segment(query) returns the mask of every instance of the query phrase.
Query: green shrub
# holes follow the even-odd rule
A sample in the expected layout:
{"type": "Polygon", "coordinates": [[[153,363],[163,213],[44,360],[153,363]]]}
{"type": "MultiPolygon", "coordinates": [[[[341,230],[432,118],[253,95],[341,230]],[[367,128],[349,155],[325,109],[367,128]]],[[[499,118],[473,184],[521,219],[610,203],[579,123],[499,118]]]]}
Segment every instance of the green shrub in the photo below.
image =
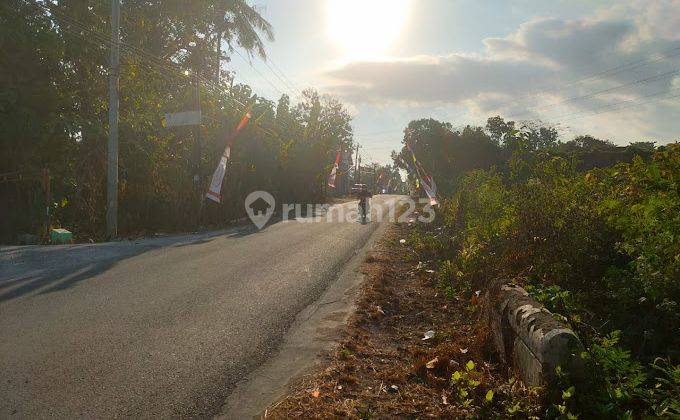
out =
{"type": "Polygon", "coordinates": [[[584,414],[611,417],[678,414],[678,370],[680,314],[680,144],[662,148],[648,163],[639,158],[612,168],[596,169],[584,174],[575,171],[575,162],[543,151],[531,152],[519,148],[510,161],[506,171],[480,170],[467,173],[455,195],[442,206],[436,235],[430,239],[423,235],[423,249],[427,249],[429,257],[440,258],[439,284],[449,293],[481,289],[490,279],[503,278],[523,283],[534,297],[572,326],[587,347],[584,357],[592,377],[585,390],[576,390],[576,397],[555,402],[558,416],[573,411],[575,406],[584,414]]]}

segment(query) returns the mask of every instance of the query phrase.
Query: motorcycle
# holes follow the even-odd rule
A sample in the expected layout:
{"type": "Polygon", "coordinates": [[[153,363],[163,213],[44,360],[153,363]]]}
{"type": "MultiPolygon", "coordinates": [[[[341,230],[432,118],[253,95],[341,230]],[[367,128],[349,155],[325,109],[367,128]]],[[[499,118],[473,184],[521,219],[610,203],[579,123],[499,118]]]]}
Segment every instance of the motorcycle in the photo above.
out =
{"type": "Polygon", "coordinates": [[[369,209],[369,203],[367,198],[366,198],[359,200],[358,207],[358,211],[362,221],[362,223],[366,223],[370,210],[369,209]]]}

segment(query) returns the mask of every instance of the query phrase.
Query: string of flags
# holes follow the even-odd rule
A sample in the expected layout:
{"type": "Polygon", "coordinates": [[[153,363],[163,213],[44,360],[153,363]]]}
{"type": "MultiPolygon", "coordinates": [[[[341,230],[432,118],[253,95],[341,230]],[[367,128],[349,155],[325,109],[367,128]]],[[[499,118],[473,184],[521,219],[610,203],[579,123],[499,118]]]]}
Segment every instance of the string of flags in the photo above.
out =
{"type": "Polygon", "coordinates": [[[403,161],[409,169],[410,172],[415,172],[417,176],[416,181],[416,187],[420,184],[428,197],[430,205],[437,205],[438,201],[436,195],[437,187],[433,177],[428,174],[417,159],[415,154],[411,146],[411,131],[407,132],[406,146],[412,157],[415,171],[412,170],[411,166],[402,159],[402,163],[403,161]]]}
{"type": "MultiPolygon", "coordinates": [[[[234,130],[228,135],[225,149],[215,170],[208,190],[205,197],[220,204],[222,198],[221,193],[222,185],[226,171],[226,165],[230,158],[232,145],[237,135],[250,120],[252,115],[249,109],[238,123],[234,130]]],[[[428,197],[430,204],[435,205],[439,204],[436,196],[437,188],[434,178],[426,172],[424,168],[417,159],[411,145],[411,133],[409,130],[405,144],[412,157],[413,165],[401,157],[398,158],[410,173],[415,173],[416,177],[416,188],[422,187],[428,197]]],[[[335,183],[342,158],[342,150],[338,150],[335,160],[327,181],[328,187],[335,188],[335,183]]],[[[377,182],[381,180],[384,174],[381,172],[377,182]]],[[[388,181],[387,188],[389,189],[392,179],[388,181]]]]}
{"type": "Polygon", "coordinates": [[[223,180],[225,175],[227,162],[230,158],[231,148],[236,137],[243,127],[247,124],[251,117],[250,111],[247,111],[238,124],[235,129],[231,132],[227,138],[227,145],[214,173],[211,182],[208,192],[206,194],[207,198],[220,204],[222,198],[221,191],[223,180]]]}
{"type": "MultiPolygon", "coordinates": [[[[416,173],[416,172],[413,168],[405,159],[400,156],[396,157],[402,165],[403,164],[406,168],[409,173],[416,173]]],[[[416,188],[420,188],[420,184],[419,177],[416,176],[415,182],[416,186],[416,188]]]]}

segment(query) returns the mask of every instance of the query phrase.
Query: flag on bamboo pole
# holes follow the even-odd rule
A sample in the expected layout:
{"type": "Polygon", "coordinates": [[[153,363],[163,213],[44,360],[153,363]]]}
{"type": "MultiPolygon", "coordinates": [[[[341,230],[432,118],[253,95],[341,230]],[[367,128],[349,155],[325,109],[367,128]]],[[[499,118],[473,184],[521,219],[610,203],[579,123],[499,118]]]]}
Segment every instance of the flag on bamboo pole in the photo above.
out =
{"type": "Polygon", "coordinates": [[[247,124],[251,117],[251,113],[247,112],[242,118],[236,128],[231,132],[227,138],[227,144],[214,173],[212,179],[208,192],[206,193],[206,197],[218,203],[221,203],[221,189],[226,170],[226,166],[227,162],[230,158],[231,148],[236,137],[243,127],[247,124]]]}
{"type": "Polygon", "coordinates": [[[406,144],[407,148],[411,153],[417,176],[420,181],[420,185],[422,186],[428,197],[429,201],[431,205],[437,205],[438,201],[436,197],[437,187],[433,177],[427,174],[425,170],[417,159],[415,154],[410,144],[410,133],[411,132],[407,133],[408,137],[406,144]]]}
{"type": "Polygon", "coordinates": [[[432,177],[428,176],[427,183],[424,179],[421,183],[429,199],[430,205],[437,205],[438,201],[436,197],[436,193],[437,189],[435,181],[432,177]]]}
{"type": "Polygon", "coordinates": [[[338,151],[336,157],[333,168],[332,169],[329,175],[328,180],[328,186],[332,188],[335,188],[335,182],[338,168],[341,161],[341,151],[338,151]]]}

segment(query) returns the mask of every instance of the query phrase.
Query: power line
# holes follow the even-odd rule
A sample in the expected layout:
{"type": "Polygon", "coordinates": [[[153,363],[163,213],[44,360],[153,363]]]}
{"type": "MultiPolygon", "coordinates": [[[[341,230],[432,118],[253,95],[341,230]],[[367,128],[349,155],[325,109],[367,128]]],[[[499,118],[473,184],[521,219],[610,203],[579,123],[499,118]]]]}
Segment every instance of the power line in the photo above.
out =
{"type": "Polygon", "coordinates": [[[234,49],[233,52],[235,53],[245,62],[264,80],[277,91],[282,95],[284,94],[284,91],[280,90],[276,85],[267,78],[254,66],[250,60],[247,60],[238,50],[234,49]]]}
{"type": "MultiPolygon", "coordinates": [[[[168,68],[167,61],[148,52],[140,48],[135,47],[122,41],[121,44],[139,56],[140,60],[147,62],[160,67],[165,70],[170,69],[168,70],[181,74],[184,78],[186,76],[181,69],[173,68],[168,68]]],[[[238,56],[246,62],[264,79],[276,90],[283,94],[278,88],[257,69],[241,54],[237,50],[233,50],[238,56]]],[[[213,81],[199,75],[198,77],[203,83],[205,87],[211,87],[215,91],[219,93],[223,92],[222,88],[214,83],[213,81]]],[[[97,32],[91,30],[78,22],[74,19],[70,20],[84,31],[92,33],[97,32]]],[[[243,111],[248,107],[231,96],[229,99],[235,102],[241,106],[243,111]]],[[[290,126],[282,126],[281,123],[275,123],[278,127],[290,130],[290,126]]],[[[108,40],[105,36],[101,41],[105,42],[108,40]]]]}
{"type": "MultiPolygon", "coordinates": [[[[185,70],[175,67],[174,63],[170,62],[122,41],[121,40],[120,45],[124,52],[139,60],[148,67],[156,70],[162,75],[176,79],[186,80],[187,75],[185,70]]],[[[74,27],[90,35],[90,38],[84,35],[71,28],[60,26],[60,29],[90,42],[94,42],[100,45],[111,45],[111,40],[102,33],[88,28],[76,19],[69,16],[62,12],[40,4],[33,0],[26,0],[33,6],[48,12],[52,15],[64,21],[74,27]]],[[[213,91],[221,94],[225,93],[223,88],[202,77],[198,77],[204,87],[213,89],[213,91]]],[[[241,106],[241,111],[246,111],[248,106],[229,95],[227,99],[241,106]]]]}
{"type": "Polygon", "coordinates": [[[282,82],[287,89],[291,89],[291,91],[296,92],[301,96],[302,96],[302,92],[301,92],[295,88],[291,88],[291,86],[287,84],[286,80],[279,75],[269,64],[266,59],[262,61],[268,69],[282,82]]]}
{"type": "MultiPolygon", "coordinates": [[[[120,45],[125,52],[145,63],[154,67],[158,72],[175,79],[186,80],[187,75],[185,70],[177,67],[177,65],[171,61],[159,57],[141,48],[136,47],[121,40],[120,45]]],[[[38,4],[35,0],[26,0],[35,6],[50,13],[84,32],[88,33],[101,43],[110,46],[111,42],[109,38],[99,31],[93,30],[87,27],[76,19],[71,17],[60,11],[49,7],[38,4]]],[[[198,78],[206,88],[211,88],[214,92],[223,93],[224,89],[205,77],[199,76],[198,78]]],[[[229,99],[241,106],[245,110],[247,106],[231,96],[229,99]]],[[[71,33],[89,41],[93,41],[76,31],[71,31],[71,33]]],[[[59,28],[68,32],[68,28],[61,27],[59,28]]]]}
{"type": "Polygon", "coordinates": [[[604,113],[619,111],[625,109],[635,106],[645,105],[651,103],[656,102],[660,100],[667,99],[671,99],[675,98],[680,97],[680,94],[663,97],[656,97],[662,95],[667,95],[670,93],[680,90],[679,88],[663,92],[659,92],[652,94],[644,96],[635,100],[631,100],[623,101],[603,107],[597,109],[605,109],[598,112],[592,113],[588,113],[584,115],[578,115],[572,118],[565,119],[561,121],[570,121],[590,117],[604,113]],[[647,101],[639,102],[638,103],[639,99],[649,98],[647,97],[654,97],[656,98],[647,101]],[[603,108],[609,108],[614,107],[623,104],[629,104],[624,106],[608,110],[603,108]]]}
{"type": "MultiPolygon", "coordinates": [[[[72,27],[60,25],[59,29],[99,46],[109,46],[113,44],[112,40],[102,33],[86,26],[78,20],[54,8],[39,3],[35,0],[24,0],[27,4],[48,13],[52,17],[58,18],[67,23],[72,27]]],[[[178,68],[176,64],[123,41],[117,42],[123,52],[138,60],[142,64],[155,71],[168,80],[175,80],[179,78],[186,80],[187,75],[185,70],[178,68]]],[[[206,88],[211,88],[220,95],[227,93],[222,87],[203,77],[196,77],[206,88]]],[[[257,124],[258,121],[264,114],[259,117],[255,117],[251,124],[254,128],[275,138],[281,138],[281,133],[274,132],[257,124]]],[[[228,91],[227,99],[240,106],[243,113],[253,107],[247,106],[232,96],[232,92],[228,91]]],[[[272,126],[280,131],[291,130],[290,126],[274,121],[272,126]]],[[[203,116],[214,122],[220,123],[222,122],[208,115],[203,116]]],[[[89,10],[95,16],[103,21],[102,17],[89,10]]],[[[242,59],[243,55],[235,51],[242,59]]],[[[278,88],[272,84],[277,91],[278,88]]],[[[11,9],[20,14],[17,10],[11,9]]],[[[256,69],[249,63],[258,73],[256,69]]]]}
{"type": "Polygon", "coordinates": [[[525,94],[514,98],[510,101],[504,102],[495,106],[497,108],[516,103],[525,99],[536,97],[546,93],[558,91],[570,86],[576,85],[592,79],[599,79],[606,75],[612,75],[651,64],[680,55],[680,47],[675,47],[656,54],[660,55],[660,57],[654,59],[650,58],[637,60],[632,62],[621,64],[612,68],[607,69],[589,75],[585,75],[576,80],[562,84],[552,88],[547,89],[534,93],[525,94]]]}
{"type": "Polygon", "coordinates": [[[563,118],[570,117],[577,115],[590,113],[590,112],[612,107],[622,103],[634,102],[644,98],[653,97],[664,94],[673,92],[680,89],[680,88],[673,88],[675,89],[665,90],[646,95],[633,99],[625,100],[607,104],[587,110],[580,110],[560,115],[556,117],[552,117],[551,119],[558,120],[562,121],[563,118]]]}
{"type": "MultiPolygon", "coordinates": [[[[174,66],[170,66],[168,61],[121,41],[120,43],[121,49],[144,64],[150,69],[154,69],[167,78],[186,80],[187,76],[185,71],[174,66]]],[[[63,30],[90,42],[94,42],[99,45],[111,45],[111,40],[100,32],[90,29],[76,19],[71,17],[60,11],[52,10],[47,6],[40,5],[34,0],[25,0],[34,6],[50,13],[84,32],[89,34],[91,38],[70,28],[64,27],[59,28],[63,30]]],[[[223,89],[211,81],[201,77],[198,78],[206,88],[212,88],[215,93],[222,94],[226,93],[223,89]]],[[[257,129],[273,137],[280,137],[280,134],[275,133],[268,129],[256,124],[251,124],[257,129]]],[[[240,112],[246,112],[250,107],[244,104],[231,96],[230,92],[227,99],[241,106],[240,112]]],[[[274,127],[280,130],[285,129],[290,130],[290,127],[275,122],[274,127]]],[[[214,122],[220,123],[220,121],[205,114],[204,117],[214,122]]],[[[259,117],[254,118],[255,122],[259,117]]]]}
{"type": "Polygon", "coordinates": [[[300,89],[291,81],[276,63],[271,57],[268,57],[268,61],[274,66],[283,77],[285,79],[288,81],[290,86],[296,91],[300,92],[300,94],[302,93],[300,89]]]}
{"type": "MultiPolygon", "coordinates": [[[[624,88],[670,77],[680,73],[680,69],[676,69],[657,75],[638,80],[610,88],[594,92],[589,94],[568,98],[564,100],[534,108],[533,111],[553,107],[578,100],[587,99],[600,95],[604,93],[609,93],[624,88]]],[[[529,114],[528,110],[521,112],[508,115],[507,118],[512,118],[523,115],[529,114]]]]}

